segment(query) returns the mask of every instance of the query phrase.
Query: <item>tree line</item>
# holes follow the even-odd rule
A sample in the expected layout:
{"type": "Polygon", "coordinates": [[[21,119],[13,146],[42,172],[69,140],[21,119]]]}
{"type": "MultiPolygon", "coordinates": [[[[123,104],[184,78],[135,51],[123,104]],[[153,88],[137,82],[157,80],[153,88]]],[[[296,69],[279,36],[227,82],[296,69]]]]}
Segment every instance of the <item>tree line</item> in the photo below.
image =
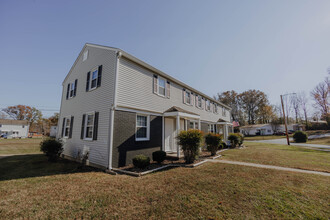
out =
{"type": "MultiPolygon", "coordinates": [[[[239,93],[233,90],[220,93],[213,97],[232,108],[231,114],[232,120],[239,122],[240,126],[255,124],[271,123],[276,124],[283,124],[284,121],[282,108],[280,104],[277,105],[271,104],[266,94],[259,90],[250,89],[241,93],[239,93]]],[[[285,113],[286,119],[288,123],[298,123],[305,124],[306,128],[312,127],[309,121],[310,117],[316,121],[321,120],[327,121],[327,128],[329,128],[330,122],[330,82],[329,77],[325,77],[325,79],[317,85],[314,88],[310,93],[310,96],[306,95],[306,92],[298,92],[284,97],[285,113]]],[[[327,74],[330,75],[330,68],[327,74]]]]}
{"type": "Polygon", "coordinates": [[[0,115],[0,119],[4,119],[9,117],[10,119],[19,120],[24,120],[28,121],[29,125],[29,132],[34,132],[41,133],[45,135],[49,134],[51,125],[52,126],[57,126],[59,115],[59,113],[56,113],[52,116],[47,118],[43,117],[43,115],[41,111],[34,107],[29,106],[25,105],[17,105],[13,106],[9,106],[3,109],[2,108],[2,113],[0,115]]]}

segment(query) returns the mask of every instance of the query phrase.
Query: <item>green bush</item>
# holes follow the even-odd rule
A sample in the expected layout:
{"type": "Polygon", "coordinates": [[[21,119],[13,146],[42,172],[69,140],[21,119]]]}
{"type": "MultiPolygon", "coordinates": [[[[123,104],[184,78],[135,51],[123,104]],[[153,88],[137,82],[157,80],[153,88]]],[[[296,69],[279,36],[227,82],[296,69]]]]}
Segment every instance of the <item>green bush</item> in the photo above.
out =
{"type": "Polygon", "coordinates": [[[134,166],[141,169],[146,168],[149,164],[150,166],[150,158],[146,156],[141,154],[142,155],[138,155],[136,156],[132,159],[133,163],[134,166]]]}
{"type": "Polygon", "coordinates": [[[239,138],[236,134],[232,133],[230,135],[229,133],[228,140],[230,141],[231,145],[231,147],[235,148],[238,144],[239,142],[239,138]]]}
{"type": "Polygon", "coordinates": [[[295,133],[294,131],[293,138],[296,143],[306,143],[308,138],[307,134],[305,132],[301,131],[296,131],[295,133]]]}
{"type": "Polygon", "coordinates": [[[244,141],[244,136],[240,133],[235,133],[238,137],[239,139],[238,144],[240,147],[243,143],[244,141]]]}
{"type": "Polygon", "coordinates": [[[221,141],[221,136],[218,134],[208,133],[205,137],[205,142],[207,146],[207,150],[210,151],[212,156],[216,154],[217,151],[220,147],[221,141]]]}
{"type": "Polygon", "coordinates": [[[62,143],[58,141],[53,138],[48,138],[44,140],[40,143],[40,150],[47,156],[49,161],[54,162],[56,162],[60,155],[63,151],[63,145],[62,143]]]}
{"type": "Polygon", "coordinates": [[[166,156],[166,152],[164,151],[159,150],[161,151],[156,151],[152,153],[152,155],[153,161],[157,161],[159,164],[163,162],[165,160],[166,156]]]}
{"type": "Polygon", "coordinates": [[[188,163],[193,163],[198,156],[199,154],[201,141],[202,141],[203,134],[200,130],[196,130],[190,129],[192,130],[185,131],[181,131],[178,136],[177,138],[178,140],[178,144],[181,145],[184,155],[185,162],[188,163]]]}
{"type": "Polygon", "coordinates": [[[227,148],[227,144],[226,143],[222,141],[220,145],[219,150],[222,149],[223,149],[227,148]]]}

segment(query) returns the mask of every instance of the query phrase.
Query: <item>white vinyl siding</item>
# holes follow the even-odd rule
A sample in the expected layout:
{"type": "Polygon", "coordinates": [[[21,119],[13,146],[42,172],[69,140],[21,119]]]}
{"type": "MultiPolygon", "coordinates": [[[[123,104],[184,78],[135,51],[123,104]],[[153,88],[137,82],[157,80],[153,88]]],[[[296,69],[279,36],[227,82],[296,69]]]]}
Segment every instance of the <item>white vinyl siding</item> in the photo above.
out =
{"type": "Polygon", "coordinates": [[[110,109],[113,104],[114,96],[115,82],[116,52],[109,50],[87,46],[84,51],[88,50],[88,59],[83,62],[83,52],[74,65],[70,73],[63,83],[63,91],[60,114],[59,125],[57,136],[59,139],[61,135],[63,117],[70,115],[74,116],[74,120],[72,134],[72,138],[66,139],[63,141],[64,145],[64,154],[73,157],[77,157],[78,152],[82,152],[86,149],[89,149],[89,162],[106,167],[108,166],[109,144],[109,133],[110,109]],[[82,116],[87,112],[99,112],[97,140],[90,141],[81,139],[82,116]],[[86,79],[88,71],[92,76],[92,70],[96,67],[102,65],[102,85],[91,92],[86,92],[86,79]],[[74,99],[66,100],[66,94],[67,84],[75,81],[78,78],[77,95],[74,99]]]}
{"type": "MultiPolygon", "coordinates": [[[[212,122],[218,121],[220,118],[226,121],[230,121],[229,117],[224,117],[220,114],[216,114],[198,108],[194,105],[188,105],[183,102],[183,87],[171,81],[171,99],[166,99],[153,93],[154,89],[154,85],[153,80],[156,73],[141,66],[127,59],[122,57],[119,64],[119,69],[117,93],[117,105],[120,107],[124,107],[137,109],[159,113],[161,114],[173,106],[177,106],[186,110],[200,115],[202,121],[203,120],[212,122]]],[[[205,106],[205,100],[202,101],[202,106],[205,106]]]]}

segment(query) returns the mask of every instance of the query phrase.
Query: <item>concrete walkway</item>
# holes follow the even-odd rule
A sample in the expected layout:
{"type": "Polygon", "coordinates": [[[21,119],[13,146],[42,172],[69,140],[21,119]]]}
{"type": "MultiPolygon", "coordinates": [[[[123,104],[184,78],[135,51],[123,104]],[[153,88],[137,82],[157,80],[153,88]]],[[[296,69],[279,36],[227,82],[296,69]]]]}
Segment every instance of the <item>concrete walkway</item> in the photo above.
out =
{"type": "Polygon", "coordinates": [[[330,177],[330,173],[325,172],[315,171],[300,169],[284,167],[268,165],[259,164],[243,162],[236,161],[222,160],[208,160],[210,159],[206,160],[210,162],[221,163],[230,164],[246,166],[261,168],[272,169],[286,171],[295,172],[312,174],[316,174],[330,177]]]}
{"type": "MultiPolygon", "coordinates": [[[[293,139],[291,137],[290,139],[290,145],[295,146],[307,147],[312,148],[326,149],[330,150],[330,146],[328,145],[313,144],[305,143],[292,143],[293,139]]],[[[244,142],[251,142],[264,143],[279,144],[283,145],[287,145],[287,141],[286,138],[281,138],[283,139],[278,139],[264,140],[246,141],[244,142]]]]}

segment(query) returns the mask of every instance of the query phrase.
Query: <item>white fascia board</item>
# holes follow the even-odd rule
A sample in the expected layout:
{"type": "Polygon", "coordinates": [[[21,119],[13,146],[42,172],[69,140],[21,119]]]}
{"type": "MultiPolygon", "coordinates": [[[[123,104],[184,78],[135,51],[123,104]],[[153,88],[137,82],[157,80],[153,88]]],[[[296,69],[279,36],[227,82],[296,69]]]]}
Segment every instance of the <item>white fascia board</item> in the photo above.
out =
{"type": "Polygon", "coordinates": [[[180,112],[168,112],[164,113],[164,115],[165,117],[178,116],[185,118],[200,119],[200,116],[186,113],[180,112]]]}

